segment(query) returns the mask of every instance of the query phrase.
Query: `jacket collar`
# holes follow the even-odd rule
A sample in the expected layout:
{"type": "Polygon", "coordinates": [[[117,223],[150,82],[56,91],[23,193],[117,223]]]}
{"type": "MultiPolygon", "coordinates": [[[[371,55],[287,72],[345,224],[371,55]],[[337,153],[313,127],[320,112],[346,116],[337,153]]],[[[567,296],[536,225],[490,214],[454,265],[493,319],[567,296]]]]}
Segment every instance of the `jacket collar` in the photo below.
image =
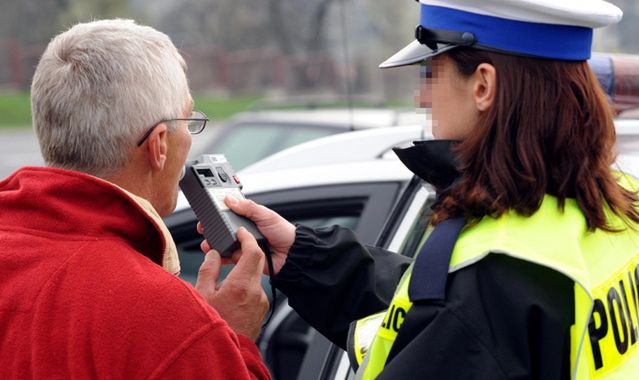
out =
{"type": "Polygon", "coordinates": [[[406,148],[393,148],[394,151],[405,166],[412,172],[420,178],[430,184],[440,193],[451,187],[459,177],[461,173],[458,169],[459,165],[451,149],[457,141],[449,140],[427,140],[425,141],[415,141],[413,146],[406,148]]]}
{"type": "Polygon", "coordinates": [[[160,216],[150,202],[145,199],[134,194],[121,187],[114,185],[120,189],[136,203],[147,217],[152,220],[156,227],[164,238],[164,249],[162,257],[162,265],[165,270],[175,275],[179,275],[181,270],[179,258],[176,245],[167,227],[160,216]]]}
{"type": "MultiPolygon", "coordinates": [[[[165,256],[171,248],[172,240],[168,230],[160,228],[164,223],[149,203],[111,183],[84,173],[54,168],[25,167],[0,182],[0,200],[3,210],[0,214],[0,227],[4,226],[57,236],[61,239],[88,239],[120,241],[136,250],[159,265],[164,266],[165,256]]],[[[176,268],[174,264],[168,270],[175,274],[176,268]]]]}

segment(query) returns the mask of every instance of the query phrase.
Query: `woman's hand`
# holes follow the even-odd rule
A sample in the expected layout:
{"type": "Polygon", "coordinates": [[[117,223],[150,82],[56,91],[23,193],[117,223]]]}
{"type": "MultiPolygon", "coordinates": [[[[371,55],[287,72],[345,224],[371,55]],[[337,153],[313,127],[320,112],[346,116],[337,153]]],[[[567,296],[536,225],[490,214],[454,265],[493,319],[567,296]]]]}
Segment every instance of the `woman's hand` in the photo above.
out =
{"type": "MultiPolygon", "coordinates": [[[[289,251],[295,239],[295,226],[275,212],[250,200],[243,199],[241,200],[227,195],[225,202],[230,209],[237,214],[246,217],[254,222],[267,241],[271,251],[273,261],[274,271],[273,275],[277,275],[285,262],[289,251]]],[[[236,263],[242,254],[241,249],[233,253],[230,259],[223,259],[222,263],[236,263]]],[[[202,242],[201,247],[204,252],[208,252],[211,248],[206,240],[202,242]]],[[[270,274],[266,265],[265,265],[263,274],[270,274]]],[[[200,223],[198,223],[198,231],[202,234],[202,228],[200,223]]]]}

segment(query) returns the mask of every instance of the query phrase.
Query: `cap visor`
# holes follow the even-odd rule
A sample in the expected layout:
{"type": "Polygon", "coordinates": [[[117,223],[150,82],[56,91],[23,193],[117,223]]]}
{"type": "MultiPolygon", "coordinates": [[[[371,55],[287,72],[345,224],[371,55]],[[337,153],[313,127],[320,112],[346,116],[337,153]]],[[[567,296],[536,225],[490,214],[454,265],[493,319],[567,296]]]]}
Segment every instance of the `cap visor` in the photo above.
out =
{"type": "Polygon", "coordinates": [[[415,40],[386,60],[379,65],[379,68],[388,68],[397,67],[415,64],[442,53],[457,46],[455,45],[448,44],[446,45],[440,45],[437,50],[434,50],[416,40],[415,40]]]}

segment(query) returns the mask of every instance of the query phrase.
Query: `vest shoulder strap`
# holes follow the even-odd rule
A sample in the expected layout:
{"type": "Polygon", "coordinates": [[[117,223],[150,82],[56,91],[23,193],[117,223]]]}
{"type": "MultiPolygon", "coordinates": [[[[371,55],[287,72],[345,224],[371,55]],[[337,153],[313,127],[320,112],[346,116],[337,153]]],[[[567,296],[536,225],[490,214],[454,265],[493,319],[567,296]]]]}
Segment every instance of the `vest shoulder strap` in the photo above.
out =
{"type": "Polygon", "coordinates": [[[444,221],[436,226],[420,250],[415,261],[413,271],[415,275],[411,276],[408,293],[411,301],[441,300],[445,300],[445,289],[452,253],[456,242],[465,224],[465,218],[457,218],[444,221]]]}

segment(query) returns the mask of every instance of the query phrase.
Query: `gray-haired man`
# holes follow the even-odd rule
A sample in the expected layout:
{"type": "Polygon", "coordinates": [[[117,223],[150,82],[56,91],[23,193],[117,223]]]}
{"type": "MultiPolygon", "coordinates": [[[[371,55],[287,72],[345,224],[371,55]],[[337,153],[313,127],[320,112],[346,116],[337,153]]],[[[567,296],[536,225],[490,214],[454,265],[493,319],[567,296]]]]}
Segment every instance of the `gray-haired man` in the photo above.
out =
{"type": "Polygon", "coordinates": [[[269,304],[259,282],[264,258],[254,239],[245,230],[238,233],[243,249],[253,252],[237,265],[221,286],[217,284],[221,259],[214,250],[207,254],[195,289],[175,276],[179,269],[175,246],[161,219],[175,208],[180,174],[191,144],[191,134],[203,130],[207,118],[194,110],[182,57],[166,35],[128,20],[105,20],[77,25],[51,40],[37,67],[32,86],[33,121],[47,168],[22,168],[0,183],[0,290],[0,378],[269,378],[254,342],[269,304]]]}

